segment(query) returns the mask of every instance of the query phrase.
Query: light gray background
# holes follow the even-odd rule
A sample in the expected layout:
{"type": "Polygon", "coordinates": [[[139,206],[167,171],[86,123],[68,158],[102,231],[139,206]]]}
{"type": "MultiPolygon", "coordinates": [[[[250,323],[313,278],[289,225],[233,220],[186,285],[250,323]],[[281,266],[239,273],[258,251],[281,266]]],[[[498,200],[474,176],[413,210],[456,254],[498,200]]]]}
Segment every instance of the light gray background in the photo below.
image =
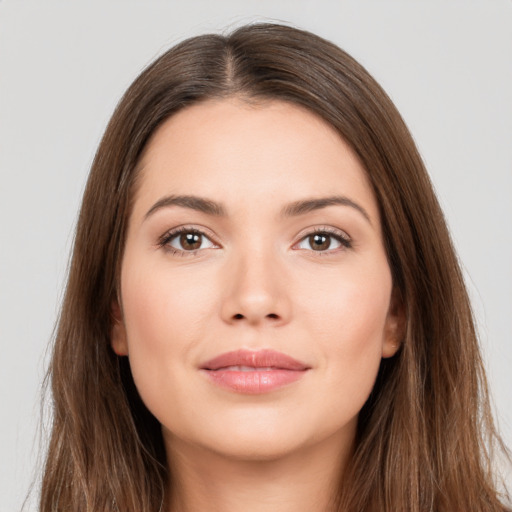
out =
{"type": "Polygon", "coordinates": [[[262,19],[283,20],[315,32],[334,41],[363,63],[391,95],[412,131],[428,167],[445,210],[466,274],[479,326],[491,384],[504,438],[512,446],[512,337],[512,4],[511,0],[294,1],[100,1],[0,0],[0,415],[0,511],[18,510],[35,470],[38,444],[39,394],[45,360],[45,351],[58,311],[77,211],[88,169],[109,116],[124,90],[148,62],[182,38],[262,19]]]}

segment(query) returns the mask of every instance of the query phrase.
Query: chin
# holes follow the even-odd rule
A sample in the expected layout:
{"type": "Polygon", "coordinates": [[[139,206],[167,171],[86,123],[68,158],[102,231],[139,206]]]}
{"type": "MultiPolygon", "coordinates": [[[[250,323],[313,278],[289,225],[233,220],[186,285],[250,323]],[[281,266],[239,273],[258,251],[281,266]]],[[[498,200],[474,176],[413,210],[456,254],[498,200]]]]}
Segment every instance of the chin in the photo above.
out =
{"type": "Polygon", "coordinates": [[[175,430],[170,443],[166,443],[171,450],[186,445],[188,450],[198,450],[229,460],[243,462],[269,462],[286,459],[295,456],[303,456],[312,448],[320,445],[341,447],[353,443],[357,418],[350,419],[341,429],[337,423],[315,421],[311,414],[306,417],[292,417],[282,414],[272,414],[267,411],[266,415],[261,410],[256,414],[239,414],[235,417],[224,417],[222,421],[204,421],[191,428],[184,429],[181,433],[175,430]]]}
{"type": "Polygon", "coordinates": [[[210,445],[205,446],[208,450],[228,459],[235,460],[241,462],[270,462],[283,459],[303,449],[307,443],[303,440],[295,439],[290,439],[289,436],[270,436],[263,434],[258,435],[249,435],[228,439],[226,438],[210,445]]]}

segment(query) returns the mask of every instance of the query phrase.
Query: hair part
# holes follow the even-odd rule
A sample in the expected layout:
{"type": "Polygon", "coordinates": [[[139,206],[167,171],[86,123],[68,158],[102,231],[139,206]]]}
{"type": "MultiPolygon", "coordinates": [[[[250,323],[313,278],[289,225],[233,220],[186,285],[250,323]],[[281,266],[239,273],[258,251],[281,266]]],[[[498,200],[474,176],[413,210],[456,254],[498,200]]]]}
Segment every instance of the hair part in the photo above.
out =
{"type": "Polygon", "coordinates": [[[418,151],[406,126],[388,96],[362,66],[335,45],[308,32],[272,23],[244,26],[225,36],[212,34],[191,38],[172,48],[149,66],[132,84],[120,102],[106,130],[93,163],[79,217],[67,287],[56,334],[53,357],[49,371],[53,401],[53,426],[44,474],[40,506],[42,512],[73,510],[78,512],[111,510],[146,512],[159,510],[165,499],[168,468],[159,424],[141,401],[132,378],[127,358],[116,356],[110,346],[112,304],[118,296],[120,270],[127,227],[140,169],[139,162],[148,141],[163,121],[185,107],[207,100],[237,97],[253,103],[276,99],[302,106],[327,121],[354,150],[365,167],[379,206],[384,240],[395,289],[404,306],[407,319],[406,333],[397,356],[383,361],[372,393],[360,414],[355,452],[337,497],[339,510],[395,512],[504,511],[494,480],[490,448],[500,443],[489,407],[487,386],[468,296],[443,215],[418,151]]]}

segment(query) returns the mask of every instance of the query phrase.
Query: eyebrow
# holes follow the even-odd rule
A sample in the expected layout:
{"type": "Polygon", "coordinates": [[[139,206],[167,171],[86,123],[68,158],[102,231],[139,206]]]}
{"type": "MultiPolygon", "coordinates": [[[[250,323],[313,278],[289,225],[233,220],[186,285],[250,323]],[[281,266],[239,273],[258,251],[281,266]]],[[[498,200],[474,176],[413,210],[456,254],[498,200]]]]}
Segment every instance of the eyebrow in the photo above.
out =
{"type": "Polygon", "coordinates": [[[166,207],[174,206],[174,205],[199,211],[212,216],[226,216],[227,214],[225,208],[220,204],[212,200],[190,195],[171,195],[162,198],[155,203],[148,211],[145,216],[145,220],[154,213],[159,210],[166,207]]]}
{"type": "MultiPolygon", "coordinates": [[[[155,203],[148,211],[145,215],[144,219],[146,219],[160,209],[173,206],[179,206],[201,212],[211,216],[222,217],[227,216],[227,211],[223,205],[213,200],[191,195],[171,195],[162,198],[155,203]]],[[[312,198],[295,201],[285,206],[280,213],[280,217],[294,217],[335,205],[347,206],[356,210],[371,224],[370,216],[362,206],[345,196],[328,196],[330,197],[312,198]]]]}
{"type": "Polygon", "coordinates": [[[304,199],[306,200],[301,200],[291,203],[283,208],[281,212],[281,216],[286,217],[297,216],[334,205],[339,205],[346,206],[356,209],[371,225],[371,220],[369,214],[362,206],[345,196],[329,196],[331,197],[304,199]]]}

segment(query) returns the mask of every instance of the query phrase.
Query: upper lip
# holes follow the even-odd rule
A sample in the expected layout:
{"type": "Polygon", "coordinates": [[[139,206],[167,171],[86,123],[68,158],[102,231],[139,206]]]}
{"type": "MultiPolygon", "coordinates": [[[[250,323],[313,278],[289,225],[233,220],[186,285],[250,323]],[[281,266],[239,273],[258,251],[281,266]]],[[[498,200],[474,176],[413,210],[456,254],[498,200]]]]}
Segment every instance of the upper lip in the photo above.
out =
{"type": "Polygon", "coordinates": [[[217,370],[225,367],[236,366],[242,366],[258,368],[261,367],[272,367],[277,369],[281,369],[297,371],[303,371],[311,368],[304,363],[293,358],[283,353],[274,350],[266,349],[254,351],[243,349],[233,351],[224,353],[217,356],[201,365],[201,369],[210,370],[217,370]]]}

